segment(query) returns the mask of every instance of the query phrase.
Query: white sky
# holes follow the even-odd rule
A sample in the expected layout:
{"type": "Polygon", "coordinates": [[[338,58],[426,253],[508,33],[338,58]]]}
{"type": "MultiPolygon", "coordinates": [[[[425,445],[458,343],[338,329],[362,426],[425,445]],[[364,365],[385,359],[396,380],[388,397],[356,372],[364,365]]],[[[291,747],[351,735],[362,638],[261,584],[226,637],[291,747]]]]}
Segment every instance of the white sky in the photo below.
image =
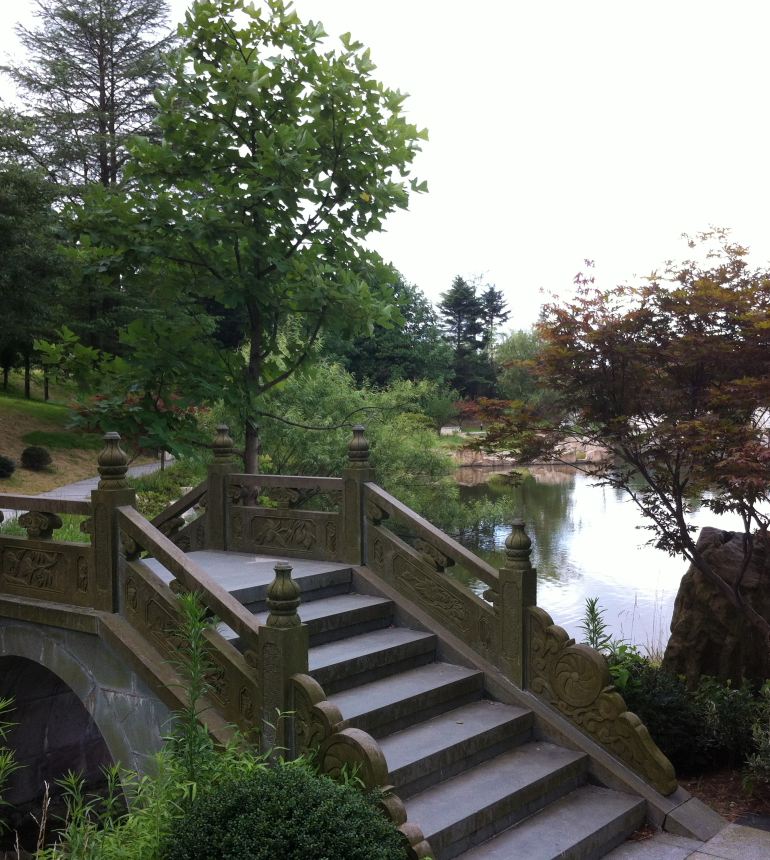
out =
{"type": "MultiPolygon", "coordinates": [[[[372,244],[435,301],[456,274],[478,275],[502,288],[513,311],[511,325],[531,325],[543,300],[539,288],[566,293],[585,256],[597,260],[597,274],[605,285],[651,271],[670,255],[686,250],[678,235],[715,225],[732,227],[734,239],[751,246],[757,263],[770,260],[770,176],[767,108],[770,5],[766,0],[582,0],[477,0],[473,4],[456,0],[295,0],[300,16],[322,21],[331,35],[349,31],[371,48],[381,81],[412,94],[406,105],[413,122],[429,129],[431,138],[418,162],[418,176],[428,181],[431,193],[413,198],[409,211],[391,216],[387,232],[372,244]]],[[[0,55],[18,54],[12,25],[21,18],[28,22],[33,0],[0,0],[0,55]]],[[[181,19],[186,1],[170,0],[174,16],[181,19]]],[[[0,96],[12,92],[0,83],[0,96]]]]}

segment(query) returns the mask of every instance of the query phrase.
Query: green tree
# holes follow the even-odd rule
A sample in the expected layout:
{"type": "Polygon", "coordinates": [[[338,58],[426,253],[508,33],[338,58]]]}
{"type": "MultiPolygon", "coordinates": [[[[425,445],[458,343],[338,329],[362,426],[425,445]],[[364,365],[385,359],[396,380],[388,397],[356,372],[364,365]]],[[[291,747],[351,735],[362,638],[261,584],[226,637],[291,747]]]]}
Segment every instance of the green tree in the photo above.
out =
{"type": "Polygon", "coordinates": [[[486,350],[485,311],[483,302],[477,293],[477,287],[456,275],[449,290],[442,294],[438,307],[441,318],[441,326],[453,351],[453,385],[464,396],[473,398],[492,395],[494,388],[494,372],[486,350]]]}
{"type": "Polygon", "coordinates": [[[25,368],[25,397],[30,398],[30,372],[36,338],[50,335],[56,326],[61,324],[63,311],[57,296],[59,286],[66,271],[66,264],[57,238],[58,220],[52,207],[58,190],[39,172],[0,161],[0,306],[4,310],[0,316],[0,360],[3,370],[3,386],[7,388],[9,370],[20,364],[25,368]]]}
{"type": "Polygon", "coordinates": [[[483,332],[490,358],[490,363],[495,364],[495,348],[498,335],[498,327],[507,322],[510,316],[510,311],[506,309],[506,302],[502,291],[490,284],[480,295],[480,299],[482,308],[483,332]]]}
{"type": "Polygon", "coordinates": [[[24,101],[29,135],[15,135],[13,146],[60,183],[78,189],[93,181],[110,187],[119,181],[127,154],[125,144],[130,135],[149,131],[156,109],[150,97],[167,72],[163,53],[171,45],[166,22],[168,7],[167,0],[37,0],[38,28],[17,27],[17,37],[28,53],[27,63],[3,68],[19,88],[24,101]]]}
{"type": "Polygon", "coordinates": [[[551,410],[558,407],[556,394],[539,379],[536,371],[538,359],[545,345],[543,340],[536,329],[514,331],[499,343],[496,352],[498,371],[497,379],[500,397],[526,405],[540,415],[550,414],[551,410]]]}
{"type": "Polygon", "coordinates": [[[453,477],[455,465],[450,453],[442,446],[429,412],[440,388],[426,380],[415,382],[400,380],[385,388],[358,386],[353,377],[339,366],[322,361],[290,379],[264,396],[264,412],[260,432],[266,470],[285,474],[340,475],[345,464],[351,424],[362,423],[366,425],[377,482],[405,503],[441,527],[455,532],[475,527],[481,522],[501,521],[508,507],[479,500],[469,505],[461,502],[457,483],[453,477]]]}
{"type": "Polygon", "coordinates": [[[498,417],[489,432],[488,445],[517,452],[524,459],[546,455],[556,459],[567,438],[599,446],[608,452],[607,460],[590,468],[602,482],[626,492],[643,514],[656,546],[688,560],[741,613],[766,649],[770,623],[747,602],[740,586],[753,554],[756,528],[764,536],[770,522],[765,508],[770,498],[769,450],[767,444],[767,409],[770,402],[770,269],[748,268],[745,248],[729,241],[725,231],[711,231],[690,244],[706,253],[667,266],[638,287],[623,286],[607,291],[594,290],[590,278],[584,278],[576,300],[548,306],[537,331],[543,342],[536,368],[539,380],[554,391],[561,406],[558,420],[544,420],[526,409],[498,417]],[[698,505],[717,513],[736,512],[743,522],[743,565],[729,583],[698,548],[689,516],[698,505]]]}
{"type": "Polygon", "coordinates": [[[84,227],[93,241],[111,244],[126,284],[162,260],[164,271],[153,300],[173,313],[204,316],[206,304],[215,301],[246,325],[244,350],[228,350],[202,332],[173,346],[196,355],[244,428],[246,470],[256,470],[258,403],[263,394],[289,377],[312,356],[323,330],[355,331],[388,319],[392,310],[368,287],[366,278],[380,263],[362,244],[367,235],[381,229],[387,213],[407,205],[409,191],[425,188],[408,175],[423,134],[402,115],[404,96],[377,83],[369,51],[345,34],[340,49],[326,49],[322,25],[302,22],[283,0],[270,0],[257,8],[243,0],[223,0],[215,5],[199,0],[192,5],[180,30],[181,47],[173,60],[172,83],[156,93],[163,143],[141,140],[134,143],[125,200],[109,194],[84,227]]]}
{"type": "Polygon", "coordinates": [[[419,380],[428,379],[441,383],[448,381],[451,374],[451,350],[442,336],[433,306],[418,287],[405,281],[401,275],[396,274],[392,289],[392,299],[401,319],[387,326],[375,325],[371,333],[352,338],[325,338],[322,353],[339,361],[362,383],[367,380],[377,385],[387,385],[399,379],[419,380]]]}

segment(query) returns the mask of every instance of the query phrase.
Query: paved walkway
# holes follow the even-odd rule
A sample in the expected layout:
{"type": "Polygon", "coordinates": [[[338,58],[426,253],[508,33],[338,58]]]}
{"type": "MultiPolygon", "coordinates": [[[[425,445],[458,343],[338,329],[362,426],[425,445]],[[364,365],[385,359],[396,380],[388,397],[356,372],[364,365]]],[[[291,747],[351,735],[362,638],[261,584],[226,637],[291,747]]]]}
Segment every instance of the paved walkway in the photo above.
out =
{"type": "Polygon", "coordinates": [[[689,860],[761,860],[770,860],[770,832],[755,828],[733,824],[729,824],[711,839],[704,843],[662,832],[650,839],[638,842],[626,842],[606,856],[606,860],[689,860]]]}
{"type": "MultiPolygon", "coordinates": [[[[91,491],[97,488],[99,478],[96,476],[62,486],[53,490],[38,494],[40,497],[49,498],[53,497],[74,500],[89,500],[91,491]]],[[[160,461],[156,462],[129,467],[128,472],[129,476],[140,476],[152,473],[160,469],[160,461]]],[[[5,521],[15,518],[25,511],[0,508],[2,514],[5,521]]],[[[173,462],[167,458],[167,463],[173,462]]]]}

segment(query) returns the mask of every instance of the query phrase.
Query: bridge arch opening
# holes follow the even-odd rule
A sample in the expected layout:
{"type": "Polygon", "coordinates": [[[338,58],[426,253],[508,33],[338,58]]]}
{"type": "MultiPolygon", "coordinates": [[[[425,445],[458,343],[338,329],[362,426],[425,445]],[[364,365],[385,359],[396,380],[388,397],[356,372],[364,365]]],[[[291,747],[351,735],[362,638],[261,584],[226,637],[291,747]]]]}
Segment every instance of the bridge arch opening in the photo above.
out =
{"type": "Polygon", "coordinates": [[[45,783],[52,788],[52,813],[58,801],[54,783],[71,771],[82,776],[89,792],[100,793],[105,784],[104,769],[113,761],[106,743],[93,718],[76,693],[54,672],[33,660],[19,656],[1,656],[0,661],[0,698],[13,698],[13,709],[8,718],[15,724],[6,743],[15,753],[17,762],[23,766],[11,776],[5,798],[8,803],[0,812],[17,831],[25,842],[37,835],[37,826],[31,818],[30,812],[39,818],[45,783]]]}

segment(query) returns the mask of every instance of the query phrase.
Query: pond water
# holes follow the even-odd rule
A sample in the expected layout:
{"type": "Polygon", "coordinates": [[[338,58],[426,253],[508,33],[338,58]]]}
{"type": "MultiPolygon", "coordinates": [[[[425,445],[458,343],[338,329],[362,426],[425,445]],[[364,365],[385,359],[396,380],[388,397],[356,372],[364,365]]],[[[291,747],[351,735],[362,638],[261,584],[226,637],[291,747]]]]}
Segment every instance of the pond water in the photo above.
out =
{"type": "MultiPolygon", "coordinates": [[[[583,637],[579,627],[584,611],[586,597],[599,597],[611,635],[629,641],[655,653],[662,653],[668,638],[675,597],[688,563],[646,544],[651,533],[640,527],[644,522],[636,507],[621,491],[599,486],[589,477],[566,466],[529,466],[528,475],[519,487],[486,483],[495,472],[504,473],[506,469],[460,468],[456,474],[465,500],[504,493],[510,500],[512,515],[522,516],[533,545],[533,563],[538,569],[538,603],[579,642],[583,637]]],[[[460,541],[497,567],[504,563],[504,542],[511,529],[505,526],[481,530],[477,535],[461,537],[460,541]]],[[[740,529],[740,518],[699,512],[693,516],[693,524],[740,529]]],[[[467,583],[480,593],[485,586],[471,581],[467,583]]]]}

